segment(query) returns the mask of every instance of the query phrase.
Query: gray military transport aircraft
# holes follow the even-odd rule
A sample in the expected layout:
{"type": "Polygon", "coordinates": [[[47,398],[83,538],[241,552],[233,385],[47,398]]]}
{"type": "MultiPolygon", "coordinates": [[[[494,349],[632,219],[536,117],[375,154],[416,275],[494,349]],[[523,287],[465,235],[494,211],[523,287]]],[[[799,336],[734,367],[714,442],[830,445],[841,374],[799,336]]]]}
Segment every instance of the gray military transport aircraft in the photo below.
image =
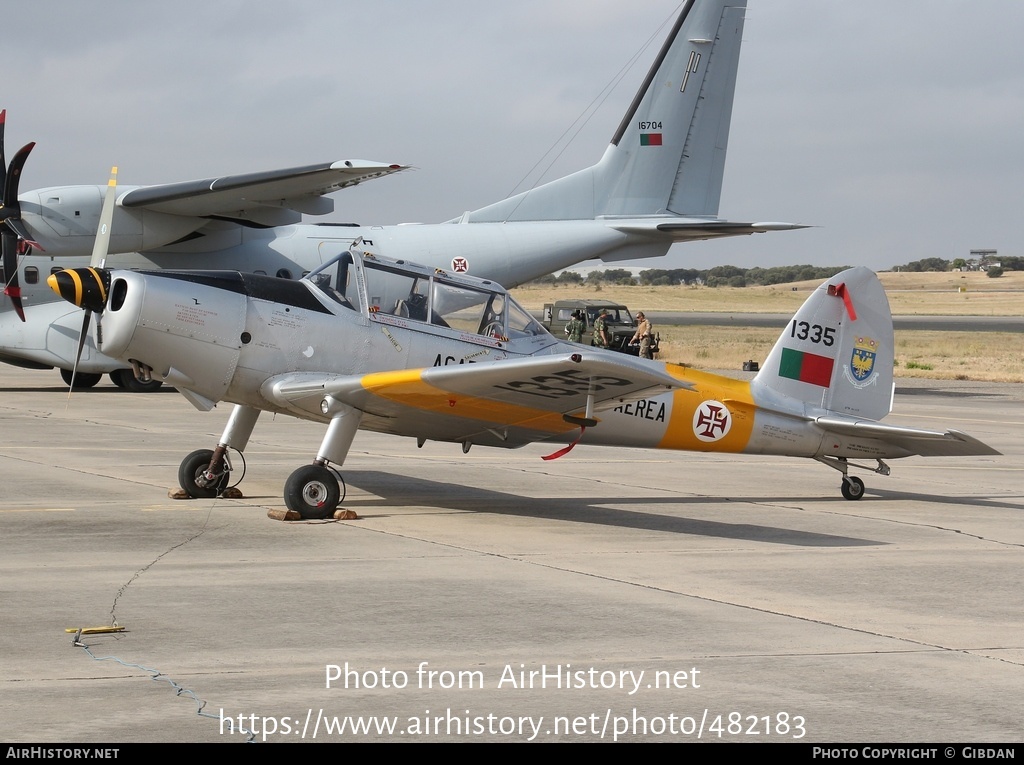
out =
{"type": "MultiPolygon", "coordinates": [[[[511,287],[591,258],[612,261],[662,256],[676,242],[798,228],[795,224],[739,222],[717,218],[746,0],[692,0],[686,3],[598,164],[441,224],[385,226],[300,224],[301,215],[332,212],[335,201],[323,195],[406,169],[403,165],[352,160],[274,171],[144,187],[120,187],[116,201],[108,263],[124,268],[228,269],[293,278],[310,271],[343,252],[357,239],[372,253],[490,279],[511,287]]],[[[60,269],[52,258],[81,258],[63,265],[68,268],[88,262],[104,196],[104,186],[47,188],[18,195],[21,172],[33,144],[28,144],[4,168],[2,207],[4,297],[0,299],[0,361],[32,368],[59,368],[69,383],[80,331],[80,318],[44,287],[47,274],[60,269]]],[[[146,389],[159,383],[145,384],[87,340],[74,381],[80,388],[96,384],[105,372],[122,388],[146,389]]],[[[0,111],[0,155],[5,122],[0,111]]]]}
{"type": "Polygon", "coordinates": [[[342,497],[338,474],[359,428],[432,441],[510,448],[535,442],[570,443],[547,458],[562,456],[580,440],[588,444],[791,456],[815,459],[842,473],[841,492],[850,501],[863,497],[865,482],[849,473],[851,467],[889,475],[888,459],[912,455],[949,456],[998,454],[991,447],[957,430],[933,431],[879,423],[890,411],[893,389],[893,328],[887,298],[875,274],[864,267],[845,270],[816,289],[787,326],[754,380],[747,382],[555,339],[494,281],[375,256],[358,242],[299,281],[237,272],[128,271],[86,267],[52,274],[47,281],[57,294],[94,315],[102,352],[134,369],[140,378],[166,381],[202,411],[223,400],[236,405],[215,449],[201,449],[186,456],[179,468],[179,484],[191,497],[216,496],[231,484],[229,449],[244,451],[262,410],[324,423],[327,431],[312,463],[295,469],[284,485],[285,504],[304,518],[329,518],[342,497]],[[875,460],[875,465],[854,464],[851,460],[875,460]]]}

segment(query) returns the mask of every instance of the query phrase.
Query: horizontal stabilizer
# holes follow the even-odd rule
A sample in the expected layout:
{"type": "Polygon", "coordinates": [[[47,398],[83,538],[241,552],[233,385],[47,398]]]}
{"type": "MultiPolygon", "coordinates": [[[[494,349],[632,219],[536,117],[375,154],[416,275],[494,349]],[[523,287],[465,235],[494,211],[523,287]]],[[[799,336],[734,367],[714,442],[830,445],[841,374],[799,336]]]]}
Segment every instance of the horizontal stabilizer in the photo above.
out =
{"type": "Polygon", "coordinates": [[[763,233],[772,231],[795,230],[809,227],[805,225],[780,222],[757,222],[753,223],[718,220],[683,219],[660,222],[656,219],[644,221],[631,221],[620,224],[610,223],[611,227],[626,234],[651,236],[653,238],[666,238],[676,242],[763,233]]]}
{"type": "Polygon", "coordinates": [[[850,437],[871,438],[902,448],[911,453],[923,456],[954,456],[999,455],[1000,452],[977,439],[957,430],[949,430],[942,432],[916,429],[878,423],[830,417],[819,417],[814,420],[817,424],[831,433],[850,437]]]}

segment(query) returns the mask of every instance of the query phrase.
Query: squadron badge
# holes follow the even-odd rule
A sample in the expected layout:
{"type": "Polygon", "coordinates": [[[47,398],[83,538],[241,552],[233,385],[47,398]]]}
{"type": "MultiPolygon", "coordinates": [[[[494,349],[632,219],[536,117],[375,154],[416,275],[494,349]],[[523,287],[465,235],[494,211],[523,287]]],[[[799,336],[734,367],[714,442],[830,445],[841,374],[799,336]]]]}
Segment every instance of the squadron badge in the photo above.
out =
{"type": "Polygon", "coordinates": [[[854,341],[854,345],[851,355],[849,365],[846,370],[849,381],[856,387],[861,388],[872,383],[877,376],[874,369],[878,346],[878,341],[868,337],[857,337],[854,341]]]}

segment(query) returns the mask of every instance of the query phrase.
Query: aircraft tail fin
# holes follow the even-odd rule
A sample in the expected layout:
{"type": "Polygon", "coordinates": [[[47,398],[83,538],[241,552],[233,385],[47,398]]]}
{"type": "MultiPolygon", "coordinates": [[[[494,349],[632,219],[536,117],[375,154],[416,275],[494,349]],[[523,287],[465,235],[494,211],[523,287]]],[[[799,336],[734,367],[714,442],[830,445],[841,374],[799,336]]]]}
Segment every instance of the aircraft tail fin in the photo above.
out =
{"type": "Polygon", "coordinates": [[[601,161],[596,165],[463,216],[462,222],[592,219],[601,216],[645,216],[652,215],[717,216],[722,183],[744,18],[746,0],[690,0],[684,7],[652,67],[614,135],[601,161]]]}
{"type": "Polygon", "coordinates": [[[892,319],[887,297],[876,275],[866,267],[856,267],[837,274],[816,289],[788,324],[751,385],[758,401],[778,403],[781,410],[800,411],[791,401],[803,402],[803,414],[814,416],[823,411],[879,421],[891,411],[893,387],[894,348],[892,319]]]}

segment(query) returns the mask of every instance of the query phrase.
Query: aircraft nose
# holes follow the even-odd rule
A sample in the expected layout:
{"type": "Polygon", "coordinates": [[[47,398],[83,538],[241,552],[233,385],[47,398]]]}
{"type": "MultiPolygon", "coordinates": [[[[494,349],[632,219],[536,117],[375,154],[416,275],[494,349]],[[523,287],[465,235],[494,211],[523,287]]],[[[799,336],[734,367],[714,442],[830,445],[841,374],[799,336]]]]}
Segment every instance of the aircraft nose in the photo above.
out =
{"type": "Polygon", "coordinates": [[[106,269],[100,269],[90,268],[67,269],[50,275],[47,279],[47,283],[53,291],[66,301],[93,312],[102,312],[105,306],[110,284],[110,272],[106,269]]]}

